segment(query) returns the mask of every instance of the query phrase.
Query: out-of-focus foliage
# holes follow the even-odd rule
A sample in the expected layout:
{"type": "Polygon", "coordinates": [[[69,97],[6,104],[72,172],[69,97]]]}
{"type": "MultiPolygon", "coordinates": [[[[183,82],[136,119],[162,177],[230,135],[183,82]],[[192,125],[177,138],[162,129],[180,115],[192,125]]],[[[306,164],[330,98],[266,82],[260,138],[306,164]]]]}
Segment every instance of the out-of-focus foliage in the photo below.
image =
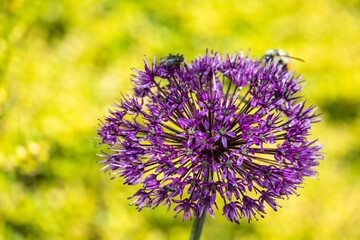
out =
{"type": "Polygon", "coordinates": [[[203,231],[203,239],[358,239],[360,235],[360,177],[360,57],[360,4],[356,1],[315,0],[311,1],[246,1],[172,1],[62,0],[1,0],[0,5],[0,234],[1,239],[188,239],[192,222],[183,222],[161,208],[138,213],[127,198],[137,188],[123,185],[116,180],[110,181],[109,176],[98,171],[95,130],[99,117],[106,114],[109,106],[121,92],[129,92],[131,67],[141,68],[143,55],[162,57],[170,53],[182,53],[188,60],[205,53],[206,47],[220,52],[252,49],[250,54],[260,57],[265,50],[278,47],[306,61],[293,63],[298,73],[304,73],[307,84],[304,91],[309,102],[318,105],[323,113],[324,122],[316,125],[313,136],[320,136],[325,148],[327,161],[321,162],[319,180],[308,180],[300,195],[281,202],[282,208],[276,213],[269,209],[266,218],[249,224],[244,220],[240,226],[231,223],[218,213],[215,220],[208,218],[203,231]]]}

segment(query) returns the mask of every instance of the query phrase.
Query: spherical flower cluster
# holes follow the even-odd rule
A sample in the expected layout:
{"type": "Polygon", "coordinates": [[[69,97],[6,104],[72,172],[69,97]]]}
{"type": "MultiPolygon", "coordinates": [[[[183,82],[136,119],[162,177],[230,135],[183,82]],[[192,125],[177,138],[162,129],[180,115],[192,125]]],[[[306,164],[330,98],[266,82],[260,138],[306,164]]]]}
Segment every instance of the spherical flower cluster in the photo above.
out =
{"type": "Polygon", "coordinates": [[[318,164],[318,159],[322,159],[322,146],[308,139],[311,124],[320,121],[313,106],[306,107],[304,102],[299,102],[302,85],[300,78],[274,63],[263,64],[240,53],[222,56],[217,53],[207,51],[205,56],[200,56],[189,63],[166,64],[154,60],[150,67],[145,59],[144,71],[135,70],[132,80],[134,84],[134,94],[123,96],[101,123],[98,131],[101,144],[109,145],[108,151],[99,154],[103,159],[105,171],[110,171],[114,178],[120,177],[129,185],[142,184],[141,188],[131,197],[139,210],[143,208],[154,208],[160,205],[175,206],[176,216],[182,212],[184,220],[193,215],[199,217],[206,213],[214,218],[214,208],[221,204],[223,213],[228,220],[238,223],[241,218],[251,220],[264,214],[265,203],[275,210],[279,207],[276,200],[296,193],[297,188],[303,183],[304,177],[312,177],[317,173],[314,169],[318,164]]]}

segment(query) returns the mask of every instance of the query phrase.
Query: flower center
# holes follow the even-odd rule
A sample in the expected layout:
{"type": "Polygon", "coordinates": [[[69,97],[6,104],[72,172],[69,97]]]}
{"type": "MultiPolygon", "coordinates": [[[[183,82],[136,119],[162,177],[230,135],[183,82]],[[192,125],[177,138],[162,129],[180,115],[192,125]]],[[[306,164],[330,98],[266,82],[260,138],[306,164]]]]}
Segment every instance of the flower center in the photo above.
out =
{"type": "Polygon", "coordinates": [[[219,132],[222,136],[226,135],[227,131],[224,127],[221,127],[219,131],[219,132]]]}
{"type": "Polygon", "coordinates": [[[195,132],[194,128],[189,128],[188,133],[189,135],[193,135],[195,132]]]}
{"type": "Polygon", "coordinates": [[[228,159],[224,164],[224,165],[226,168],[230,168],[232,165],[231,160],[228,159]]]}
{"type": "Polygon", "coordinates": [[[246,155],[248,155],[249,151],[249,149],[248,148],[245,148],[241,149],[241,154],[246,155]]]}
{"type": "Polygon", "coordinates": [[[186,148],[184,154],[187,156],[189,156],[193,154],[193,150],[189,148],[186,148]]]}

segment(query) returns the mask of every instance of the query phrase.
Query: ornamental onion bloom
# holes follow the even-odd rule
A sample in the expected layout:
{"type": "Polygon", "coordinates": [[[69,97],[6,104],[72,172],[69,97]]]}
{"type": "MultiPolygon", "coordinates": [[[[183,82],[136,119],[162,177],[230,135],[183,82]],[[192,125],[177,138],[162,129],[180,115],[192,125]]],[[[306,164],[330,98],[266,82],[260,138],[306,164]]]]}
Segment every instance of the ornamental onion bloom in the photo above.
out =
{"type": "Polygon", "coordinates": [[[183,214],[183,219],[202,216],[205,212],[214,218],[214,209],[222,208],[223,215],[230,221],[238,223],[240,219],[256,219],[264,216],[265,203],[276,211],[278,206],[276,200],[294,194],[303,182],[304,177],[313,177],[317,173],[313,168],[318,165],[318,159],[322,159],[321,146],[316,141],[308,139],[312,123],[320,121],[313,106],[306,107],[298,94],[302,89],[301,77],[289,72],[275,63],[262,64],[257,60],[239,53],[222,57],[217,53],[207,51],[205,56],[200,56],[189,63],[171,65],[153,61],[151,67],[145,58],[144,70],[135,70],[131,80],[134,84],[133,94],[123,96],[100,124],[98,131],[101,143],[109,146],[108,151],[98,155],[105,158],[99,162],[106,164],[103,168],[116,178],[122,178],[125,184],[133,185],[138,184],[142,186],[131,198],[139,210],[146,208],[154,208],[160,205],[168,205],[168,211],[173,203],[176,215],[183,214]]]}

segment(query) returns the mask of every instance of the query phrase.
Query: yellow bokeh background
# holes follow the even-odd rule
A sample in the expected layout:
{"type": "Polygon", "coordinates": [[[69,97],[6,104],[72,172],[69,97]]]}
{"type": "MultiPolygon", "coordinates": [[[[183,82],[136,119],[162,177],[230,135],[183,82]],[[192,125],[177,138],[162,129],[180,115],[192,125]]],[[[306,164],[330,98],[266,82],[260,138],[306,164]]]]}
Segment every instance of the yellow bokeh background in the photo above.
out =
{"type": "Polygon", "coordinates": [[[152,61],[154,54],[159,58],[171,53],[182,53],[188,61],[208,48],[223,53],[251,49],[251,55],[260,58],[265,50],[273,48],[282,49],[297,57],[304,59],[306,63],[294,62],[294,67],[307,83],[303,92],[308,102],[319,106],[319,112],[323,112],[323,122],[315,125],[311,134],[325,145],[326,159],[319,165],[319,179],[307,179],[298,196],[279,202],[283,207],[276,212],[268,207],[265,218],[249,223],[242,221],[240,225],[229,222],[219,211],[214,219],[207,218],[201,239],[267,239],[360,239],[360,62],[360,3],[356,1],[327,0],[297,1],[254,0],[250,1],[176,1],[154,0],[147,1],[113,0],[0,0],[0,240],[17,239],[136,239],[146,240],[188,239],[192,222],[173,217],[175,213],[163,207],[138,213],[127,198],[135,192],[138,187],[127,186],[99,171],[98,152],[95,126],[121,92],[131,93],[131,68],[142,68],[144,55],[152,61]]]}

